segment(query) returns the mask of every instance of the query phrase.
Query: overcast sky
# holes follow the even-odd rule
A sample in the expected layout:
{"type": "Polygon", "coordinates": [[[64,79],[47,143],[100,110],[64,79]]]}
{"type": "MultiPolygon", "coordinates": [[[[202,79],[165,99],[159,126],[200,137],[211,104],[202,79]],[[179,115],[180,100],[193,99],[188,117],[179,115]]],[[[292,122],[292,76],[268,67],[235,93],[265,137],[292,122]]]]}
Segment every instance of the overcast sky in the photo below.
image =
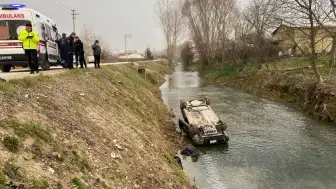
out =
{"type": "MultiPolygon", "coordinates": [[[[124,49],[124,33],[131,33],[133,38],[128,41],[128,49],[135,49],[142,50],[146,48],[146,44],[150,44],[151,48],[159,50],[164,48],[164,39],[162,31],[156,21],[153,9],[156,0],[1,0],[1,3],[17,3],[26,4],[28,8],[34,9],[49,17],[56,22],[60,32],[64,32],[68,33],[72,31],[72,17],[70,13],[70,9],[75,9],[81,14],[77,16],[76,23],[76,31],[80,36],[80,30],[84,24],[93,29],[97,35],[101,36],[103,40],[109,43],[112,49],[124,49]]],[[[242,7],[248,0],[237,0],[242,7]]]]}

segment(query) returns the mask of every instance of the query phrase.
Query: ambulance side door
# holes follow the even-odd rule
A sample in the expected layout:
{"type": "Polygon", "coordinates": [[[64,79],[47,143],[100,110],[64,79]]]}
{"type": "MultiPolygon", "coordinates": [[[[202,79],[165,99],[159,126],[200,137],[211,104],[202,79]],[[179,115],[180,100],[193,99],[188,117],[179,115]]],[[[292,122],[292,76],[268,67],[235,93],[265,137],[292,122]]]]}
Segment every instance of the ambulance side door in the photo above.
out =
{"type": "Polygon", "coordinates": [[[52,26],[53,35],[55,36],[56,51],[57,59],[59,59],[59,49],[57,41],[60,40],[60,36],[58,32],[58,28],[57,30],[56,26],[52,26]]]}
{"type": "Polygon", "coordinates": [[[52,32],[52,27],[48,24],[44,24],[45,28],[46,36],[47,51],[48,57],[49,62],[53,62],[53,63],[57,62],[58,56],[58,52],[55,38],[56,38],[53,31],[52,32]]]}
{"type": "Polygon", "coordinates": [[[40,27],[40,30],[37,31],[39,31],[40,41],[39,45],[40,49],[40,53],[46,56],[47,55],[47,51],[46,36],[47,36],[46,32],[45,25],[40,18],[39,20],[38,18],[38,22],[37,22],[39,26],[37,27],[40,27]]]}

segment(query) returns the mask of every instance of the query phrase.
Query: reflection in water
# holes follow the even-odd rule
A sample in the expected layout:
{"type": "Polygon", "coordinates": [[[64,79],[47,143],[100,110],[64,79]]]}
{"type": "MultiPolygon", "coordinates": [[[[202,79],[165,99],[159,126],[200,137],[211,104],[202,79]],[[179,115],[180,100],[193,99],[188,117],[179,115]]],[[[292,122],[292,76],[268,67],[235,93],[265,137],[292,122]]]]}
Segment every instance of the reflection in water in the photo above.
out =
{"type": "Polygon", "coordinates": [[[179,102],[181,98],[186,100],[208,96],[212,103],[212,107],[219,117],[227,122],[230,139],[229,146],[213,146],[200,148],[202,153],[196,162],[189,157],[182,159],[184,168],[191,181],[195,181],[199,189],[222,189],[226,188],[253,189],[265,188],[284,189],[293,188],[336,189],[336,128],[310,119],[288,107],[233,90],[229,88],[213,86],[202,86],[197,73],[176,71],[161,88],[164,102],[180,117],[179,102]]]}

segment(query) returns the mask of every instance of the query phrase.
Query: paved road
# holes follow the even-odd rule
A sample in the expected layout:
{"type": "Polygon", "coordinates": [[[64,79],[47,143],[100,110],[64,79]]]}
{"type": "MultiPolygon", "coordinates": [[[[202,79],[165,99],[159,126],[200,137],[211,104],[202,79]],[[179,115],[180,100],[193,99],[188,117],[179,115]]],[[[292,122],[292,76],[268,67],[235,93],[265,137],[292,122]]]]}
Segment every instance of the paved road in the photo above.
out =
{"type": "MultiPolygon", "coordinates": [[[[28,68],[18,68],[16,69],[12,69],[11,72],[7,73],[0,72],[0,79],[7,80],[15,79],[19,79],[24,77],[35,76],[40,75],[38,74],[30,74],[28,68]]],[[[54,66],[56,67],[51,67],[51,69],[47,71],[40,72],[41,75],[54,75],[67,71],[67,69],[64,69],[60,66],[54,66]]],[[[116,62],[114,63],[103,63],[101,64],[102,66],[107,65],[114,65],[127,64],[131,62],[116,62]]],[[[88,64],[88,68],[93,68],[94,66],[94,64],[90,63],[92,64],[88,64]]],[[[157,60],[155,61],[159,61],[161,60],[157,60]]],[[[145,60],[144,62],[146,62],[145,60]]]]}

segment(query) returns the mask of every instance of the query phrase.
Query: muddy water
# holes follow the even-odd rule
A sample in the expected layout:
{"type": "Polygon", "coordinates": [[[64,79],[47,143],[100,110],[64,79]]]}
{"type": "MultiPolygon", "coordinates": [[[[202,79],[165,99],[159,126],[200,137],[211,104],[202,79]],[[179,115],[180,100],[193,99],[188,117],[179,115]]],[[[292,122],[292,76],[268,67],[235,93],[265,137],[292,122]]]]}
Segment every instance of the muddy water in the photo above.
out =
{"type": "Polygon", "coordinates": [[[300,189],[336,189],[336,127],[312,120],[301,113],[285,106],[225,87],[203,85],[196,72],[182,72],[178,71],[167,77],[167,82],[161,86],[163,101],[180,117],[179,103],[180,99],[187,99],[201,98],[205,95],[211,99],[212,107],[221,119],[227,121],[230,138],[229,145],[200,148],[202,155],[196,160],[189,158],[183,158],[184,169],[191,182],[196,184],[201,189],[287,189],[291,188],[300,189]]]}

